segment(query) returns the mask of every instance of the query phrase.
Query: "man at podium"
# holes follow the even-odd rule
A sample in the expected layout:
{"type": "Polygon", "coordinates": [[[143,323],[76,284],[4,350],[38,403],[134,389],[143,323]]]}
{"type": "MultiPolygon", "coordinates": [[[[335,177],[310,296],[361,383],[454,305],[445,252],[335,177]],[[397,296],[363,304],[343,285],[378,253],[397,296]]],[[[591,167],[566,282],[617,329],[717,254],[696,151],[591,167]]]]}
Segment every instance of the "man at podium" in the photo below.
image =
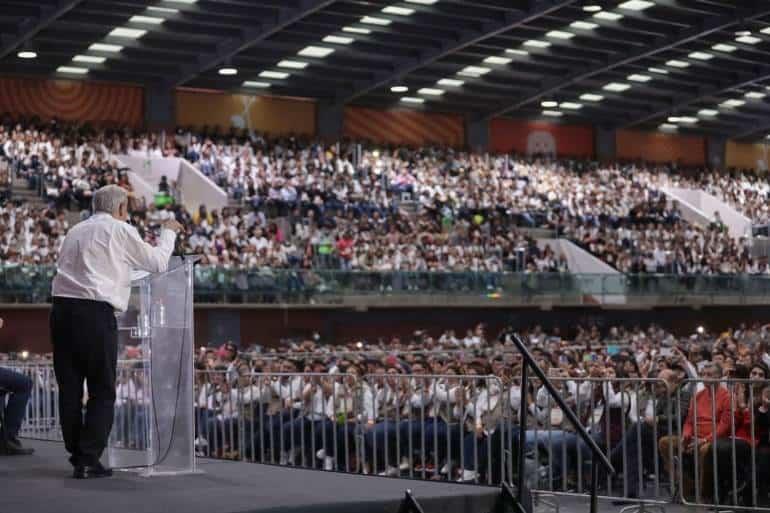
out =
{"type": "Polygon", "coordinates": [[[181,224],[172,219],[163,223],[157,247],[143,241],[135,228],[128,224],[128,197],[125,190],[114,184],[97,189],[93,197],[93,216],[72,228],[65,238],[57,262],[57,272],[52,285],[53,304],[50,319],[54,358],[54,368],[59,388],[59,409],[61,426],[66,449],[70,454],[75,478],[109,477],[112,472],[99,463],[112,427],[116,394],[117,345],[118,341],[116,312],[125,311],[129,301],[132,271],[164,272],[167,268],[181,224]],[[85,417],[81,414],[85,381],[88,392],[85,417]]]}

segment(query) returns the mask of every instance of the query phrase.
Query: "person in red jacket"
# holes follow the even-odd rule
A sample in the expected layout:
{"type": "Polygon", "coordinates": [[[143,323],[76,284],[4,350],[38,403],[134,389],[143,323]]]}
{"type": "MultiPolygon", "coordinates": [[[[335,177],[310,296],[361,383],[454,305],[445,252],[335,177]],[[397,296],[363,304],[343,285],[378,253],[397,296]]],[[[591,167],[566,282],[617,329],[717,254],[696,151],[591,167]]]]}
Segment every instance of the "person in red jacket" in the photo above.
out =
{"type": "Polygon", "coordinates": [[[699,484],[699,494],[701,499],[710,496],[712,491],[713,461],[711,450],[716,440],[727,437],[730,433],[731,425],[730,392],[716,380],[722,379],[722,369],[717,363],[708,363],[702,368],[701,377],[704,381],[703,387],[697,392],[690,402],[687,418],[683,427],[681,437],[665,437],[660,440],[660,453],[664,460],[666,467],[670,469],[669,454],[679,454],[680,447],[684,457],[682,489],[685,499],[693,500],[693,486],[696,480],[699,484]],[[695,458],[697,458],[697,476],[696,473],[695,458]]]}

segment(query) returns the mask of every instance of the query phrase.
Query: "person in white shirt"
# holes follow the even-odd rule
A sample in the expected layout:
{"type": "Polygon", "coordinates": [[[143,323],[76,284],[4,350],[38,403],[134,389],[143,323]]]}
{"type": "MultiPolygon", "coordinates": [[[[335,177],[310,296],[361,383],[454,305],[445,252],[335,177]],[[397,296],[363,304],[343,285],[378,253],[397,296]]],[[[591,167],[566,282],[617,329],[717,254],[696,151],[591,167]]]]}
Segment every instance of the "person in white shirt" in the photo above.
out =
{"type": "Polygon", "coordinates": [[[96,191],[93,197],[93,216],[72,228],[64,239],[57,263],[57,272],[52,285],[53,304],[51,314],[51,330],[54,349],[54,367],[59,388],[59,409],[62,432],[76,478],[107,477],[112,473],[99,463],[113,423],[116,394],[117,334],[116,311],[125,311],[128,305],[132,270],[160,272],[166,271],[180,224],[172,219],[164,221],[157,248],[144,242],[135,228],[125,222],[128,218],[128,197],[125,190],[115,185],[109,185],[96,191]],[[83,382],[88,384],[89,395],[84,419],[82,413],[83,382]]]}

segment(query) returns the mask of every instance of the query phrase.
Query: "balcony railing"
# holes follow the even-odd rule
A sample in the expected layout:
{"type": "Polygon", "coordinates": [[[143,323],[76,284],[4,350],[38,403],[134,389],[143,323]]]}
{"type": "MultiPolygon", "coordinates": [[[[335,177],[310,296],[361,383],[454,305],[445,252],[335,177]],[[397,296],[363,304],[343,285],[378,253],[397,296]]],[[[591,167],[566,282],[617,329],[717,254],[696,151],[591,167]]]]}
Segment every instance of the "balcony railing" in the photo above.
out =
{"type": "MultiPolygon", "coordinates": [[[[459,272],[363,271],[272,269],[227,269],[216,267],[198,266],[195,271],[195,299],[197,303],[316,304],[376,303],[443,304],[593,304],[602,303],[625,304],[752,304],[770,302],[770,276],[738,275],[707,275],[524,273],[459,272]]],[[[0,268],[0,303],[44,303],[50,301],[50,284],[56,270],[50,266],[7,265],[0,268]]]]}

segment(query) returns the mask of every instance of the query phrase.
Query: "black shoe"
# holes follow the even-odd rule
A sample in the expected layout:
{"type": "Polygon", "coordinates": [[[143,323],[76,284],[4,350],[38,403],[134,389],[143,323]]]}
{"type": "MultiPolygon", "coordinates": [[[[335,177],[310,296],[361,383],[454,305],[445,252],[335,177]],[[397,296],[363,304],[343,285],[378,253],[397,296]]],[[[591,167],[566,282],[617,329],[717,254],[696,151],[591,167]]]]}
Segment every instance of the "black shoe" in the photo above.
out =
{"type": "Polygon", "coordinates": [[[14,456],[26,455],[30,455],[34,453],[34,449],[28,448],[23,447],[21,443],[17,438],[13,437],[5,440],[0,451],[2,454],[14,456]]]}
{"type": "Polygon", "coordinates": [[[111,477],[113,473],[111,469],[105,467],[100,463],[88,466],[79,465],[74,468],[73,477],[77,479],[85,479],[98,478],[111,477]]]}

